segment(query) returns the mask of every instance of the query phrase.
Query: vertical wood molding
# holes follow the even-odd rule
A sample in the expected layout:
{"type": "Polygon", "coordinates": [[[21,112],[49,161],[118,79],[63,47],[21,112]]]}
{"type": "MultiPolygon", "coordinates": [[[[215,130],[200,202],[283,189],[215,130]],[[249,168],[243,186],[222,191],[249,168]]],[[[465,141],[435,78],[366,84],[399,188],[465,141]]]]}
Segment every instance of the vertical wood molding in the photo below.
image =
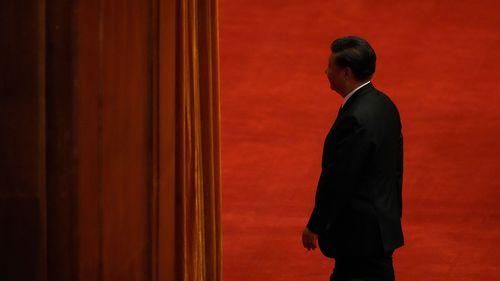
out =
{"type": "Polygon", "coordinates": [[[78,249],[77,245],[79,220],[77,214],[78,207],[77,190],[78,155],[75,150],[76,138],[75,121],[76,113],[75,87],[73,83],[75,75],[75,32],[74,25],[75,1],[53,0],[46,0],[47,33],[46,50],[46,71],[47,145],[47,237],[48,257],[47,273],[49,280],[77,280],[78,270],[77,263],[78,249]]]}
{"type": "Polygon", "coordinates": [[[104,81],[103,75],[104,71],[103,48],[104,34],[103,30],[104,20],[104,5],[103,0],[99,0],[98,17],[98,51],[99,55],[98,68],[98,73],[99,77],[98,84],[98,108],[97,112],[98,124],[98,154],[98,199],[98,281],[104,281],[104,250],[103,235],[104,229],[103,224],[103,216],[104,212],[103,201],[103,109],[104,81]]]}
{"type": "Polygon", "coordinates": [[[46,5],[45,0],[39,0],[38,15],[38,45],[37,49],[39,50],[38,57],[38,63],[39,107],[39,114],[38,118],[39,122],[39,149],[40,153],[39,164],[39,180],[40,216],[41,227],[40,240],[40,257],[41,261],[39,266],[40,278],[39,280],[44,281],[48,280],[47,271],[48,262],[47,261],[48,257],[47,240],[47,202],[46,179],[47,175],[46,158],[46,5]]]}
{"type": "Polygon", "coordinates": [[[150,157],[150,184],[151,188],[150,195],[150,207],[149,211],[150,225],[150,237],[151,241],[150,250],[150,280],[155,281],[159,280],[159,248],[159,203],[159,178],[160,174],[159,167],[160,152],[159,145],[159,93],[159,6],[159,0],[150,0],[149,5],[149,36],[148,40],[149,44],[148,56],[150,84],[149,97],[150,119],[150,149],[149,153],[150,157]]]}
{"type": "Polygon", "coordinates": [[[159,93],[158,97],[159,119],[158,129],[159,143],[159,160],[158,221],[159,225],[158,232],[158,261],[159,265],[158,272],[158,280],[163,281],[181,280],[179,274],[176,274],[176,262],[177,260],[175,252],[177,242],[175,234],[176,228],[175,189],[176,169],[175,164],[176,130],[175,115],[176,109],[175,105],[176,83],[176,67],[175,63],[176,53],[176,12],[177,1],[163,0],[159,0],[159,19],[158,42],[159,40],[158,67],[159,93]]]}
{"type": "Polygon", "coordinates": [[[75,11],[74,28],[75,37],[74,50],[75,70],[74,77],[75,113],[75,131],[76,139],[74,149],[78,155],[77,160],[78,170],[76,176],[77,188],[77,221],[79,232],[77,239],[78,256],[73,257],[77,260],[78,280],[102,280],[102,153],[102,124],[102,56],[100,34],[102,12],[102,0],[75,0],[75,11]]]}
{"type": "Polygon", "coordinates": [[[214,0],[178,0],[176,10],[176,61],[176,149],[176,231],[176,235],[180,241],[176,246],[179,280],[219,280],[220,276],[221,245],[220,218],[220,121],[217,31],[217,6],[214,0]]]}
{"type": "Polygon", "coordinates": [[[220,189],[221,183],[220,179],[221,175],[220,164],[220,109],[219,74],[218,23],[218,10],[217,1],[199,1],[199,11],[200,22],[203,22],[205,27],[200,28],[199,35],[199,48],[200,96],[201,112],[203,143],[203,173],[205,185],[211,188],[204,188],[204,195],[211,204],[204,209],[206,234],[207,245],[210,245],[208,257],[212,259],[207,269],[206,275],[207,280],[221,280],[221,260],[222,256],[221,231],[221,196],[220,189]]]}

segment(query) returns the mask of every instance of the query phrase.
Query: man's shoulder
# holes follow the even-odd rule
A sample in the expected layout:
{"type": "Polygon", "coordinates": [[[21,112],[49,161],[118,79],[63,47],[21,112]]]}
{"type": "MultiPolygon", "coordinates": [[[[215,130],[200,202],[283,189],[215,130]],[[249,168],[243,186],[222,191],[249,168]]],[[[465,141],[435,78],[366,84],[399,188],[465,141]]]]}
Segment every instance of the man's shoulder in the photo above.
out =
{"type": "Polygon", "coordinates": [[[346,113],[346,117],[355,119],[357,123],[364,127],[370,127],[375,126],[379,127],[381,123],[391,120],[399,119],[399,113],[396,106],[389,96],[373,87],[364,93],[354,102],[346,113]]]}
{"type": "Polygon", "coordinates": [[[366,94],[361,96],[360,98],[360,102],[365,104],[366,105],[372,105],[372,107],[375,105],[394,105],[391,98],[385,92],[378,89],[379,88],[372,87],[368,89],[367,88],[366,94]]]}
{"type": "Polygon", "coordinates": [[[366,112],[375,112],[392,108],[397,109],[395,104],[392,100],[386,93],[381,91],[374,87],[369,87],[365,92],[360,95],[358,99],[355,100],[352,105],[352,112],[354,115],[359,114],[366,112]]]}

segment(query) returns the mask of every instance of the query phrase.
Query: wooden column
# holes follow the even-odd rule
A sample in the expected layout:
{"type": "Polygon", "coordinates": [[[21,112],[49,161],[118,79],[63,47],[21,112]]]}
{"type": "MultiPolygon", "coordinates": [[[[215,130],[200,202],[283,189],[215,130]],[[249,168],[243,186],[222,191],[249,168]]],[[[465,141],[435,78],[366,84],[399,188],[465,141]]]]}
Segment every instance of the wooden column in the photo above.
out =
{"type": "MultiPolygon", "coordinates": [[[[172,107],[170,90],[173,72],[169,64],[174,58],[166,58],[168,71],[161,74],[166,81],[160,99],[159,26],[160,3],[164,13],[171,13],[171,1],[143,0],[72,0],[22,1],[6,0],[0,5],[1,35],[0,51],[3,58],[1,71],[0,96],[0,280],[174,280],[174,205],[172,180],[174,155],[172,107]]],[[[173,25],[164,28],[173,36],[173,25]]],[[[162,40],[164,45],[174,37],[162,40]]],[[[169,48],[168,55],[174,55],[169,48]]]]}
{"type": "Polygon", "coordinates": [[[0,3],[0,51],[2,58],[0,77],[0,280],[69,281],[86,280],[94,281],[132,280],[143,281],[220,280],[219,135],[217,36],[215,0],[23,0],[5,0],[0,3]],[[180,128],[190,127],[189,115],[180,115],[192,105],[181,101],[196,101],[192,118],[196,147],[181,139],[180,128]],[[196,176],[189,171],[192,155],[200,166],[196,176]],[[197,150],[184,158],[178,158],[180,148],[197,150]],[[193,177],[203,180],[203,185],[189,186],[193,177]],[[183,181],[179,174],[182,166],[185,172],[183,181]],[[195,267],[189,256],[197,256],[195,267]],[[189,33],[194,41],[185,41],[189,33]]]}

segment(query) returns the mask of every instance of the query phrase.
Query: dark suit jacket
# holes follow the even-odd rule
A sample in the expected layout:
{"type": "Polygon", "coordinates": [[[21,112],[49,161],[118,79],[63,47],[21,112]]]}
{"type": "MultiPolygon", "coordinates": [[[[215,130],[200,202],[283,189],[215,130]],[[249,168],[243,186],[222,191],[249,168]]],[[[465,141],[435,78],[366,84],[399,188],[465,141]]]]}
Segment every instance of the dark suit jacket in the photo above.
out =
{"type": "Polygon", "coordinates": [[[329,257],[352,256],[369,256],[391,251],[404,244],[401,222],[402,208],[403,139],[399,114],[395,105],[386,95],[376,89],[371,82],[354,93],[340,111],[325,140],[322,159],[322,169],[316,192],[315,205],[307,226],[312,231],[318,234],[319,246],[324,255],[329,257]]]}

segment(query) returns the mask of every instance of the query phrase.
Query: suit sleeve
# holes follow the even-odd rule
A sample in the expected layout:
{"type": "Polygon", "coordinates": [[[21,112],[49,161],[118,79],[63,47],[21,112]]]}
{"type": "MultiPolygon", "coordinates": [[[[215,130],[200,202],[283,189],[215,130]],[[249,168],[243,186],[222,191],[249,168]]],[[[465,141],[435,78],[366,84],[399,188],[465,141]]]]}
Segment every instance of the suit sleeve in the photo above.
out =
{"type": "Polygon", "coordinates": [[[341,120],[335,131],[331,141],[325,144],[331,146],[330,149],[325,148],[325,152],[331,153],[327,158],[331,160],[323,167],[317,186],[315,200],[315,205],[307,225],[308,228],[315,233],[319,233],[323,232],[327,224],[335,220],[341,210],[348,204],[360,181],[362,179],[367,165],[371,159],[375,146],[374,142],[370,139],[368,130],[355,118],[351,116],[347,116],[341,120]]]}

